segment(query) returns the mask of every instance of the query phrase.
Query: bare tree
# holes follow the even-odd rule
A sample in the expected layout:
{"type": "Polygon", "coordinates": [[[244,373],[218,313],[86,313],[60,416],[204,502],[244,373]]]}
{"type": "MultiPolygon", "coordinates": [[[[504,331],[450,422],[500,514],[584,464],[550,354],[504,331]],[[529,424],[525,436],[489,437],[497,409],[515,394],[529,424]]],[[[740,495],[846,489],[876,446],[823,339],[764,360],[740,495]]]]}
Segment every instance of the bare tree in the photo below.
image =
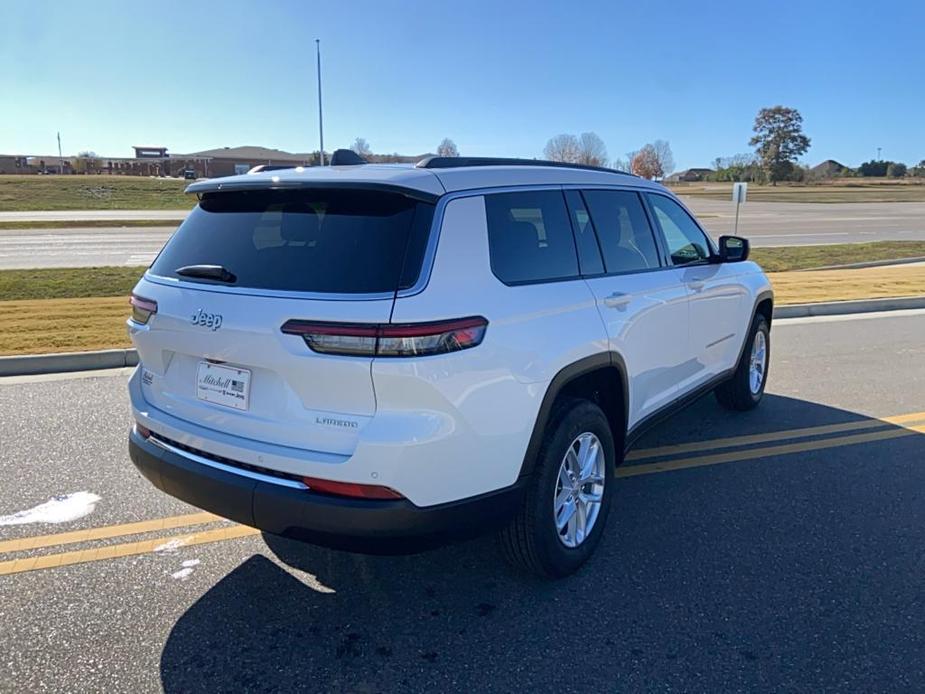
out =
{"type": "Polygon", "coordinates": [[[675,164],[669,142],[661,140],[655,140],[652,144],[661,172],[658,178],[663,178],[674,171],[675,164]]]}
{"type": "Polygon", "coordinates": [[[586,132],[581,134],[578,139],[579,149],[579,157],[577,163],[595,166],[606,166],[607,160],[607,149],[602,139],[595,132],[586,132]]]}
{"type": "Polygon", "coordinates": [[[580,144],[577,137],[571,134],[567,134],[563,133],[552,138],[548,141],[544,149],[544,155],[547,160],[571,163],[578,163],[581,149],[580,144]]]}
{"type": "Polygon", "coordinates": [[[437,156],[444,157],[459,157],[459,151],[454,141],[449,138],[444,138],[437,149],[437,156]]]}
{"type": "Polygon", "coordinates": [[[367,158],[372,155],[372,151],[368,143],[365,138],[357,137],[351,148],[351,150],[361,157],[367,158]]]}
{"type": "Polygon", "coordinates": [[[75,164],[76,171],[79,173],[89,173],[96,172],[99,170],[101,163],[97,154],[92,151],[83,151],[78,154],[75,164]]]}
{"type": "MultiPolygon", "coordinates": [[[[632,157],[628,156],[626,159],[622,158],[616,158],[611,162],[610,167],[616,170],[621,171],[629,172],[631,168],[632,157]]],[[[634,155],[636,153],[630,153],[634,155]]]]}

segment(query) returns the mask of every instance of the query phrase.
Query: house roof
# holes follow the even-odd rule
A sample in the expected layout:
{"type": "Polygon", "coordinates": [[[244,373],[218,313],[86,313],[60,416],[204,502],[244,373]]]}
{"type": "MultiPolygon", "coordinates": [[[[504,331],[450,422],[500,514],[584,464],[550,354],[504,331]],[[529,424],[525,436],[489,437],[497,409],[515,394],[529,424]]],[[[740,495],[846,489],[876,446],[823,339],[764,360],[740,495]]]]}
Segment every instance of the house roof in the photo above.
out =
{"type": "Polygon", "coordinates": [[[830,170],[835,169],[839,170],[847,168],[847,167],[836,161],[831,159],[828,159],[813,167],[812,168],[813,171],[820,170],[830,170]]]}

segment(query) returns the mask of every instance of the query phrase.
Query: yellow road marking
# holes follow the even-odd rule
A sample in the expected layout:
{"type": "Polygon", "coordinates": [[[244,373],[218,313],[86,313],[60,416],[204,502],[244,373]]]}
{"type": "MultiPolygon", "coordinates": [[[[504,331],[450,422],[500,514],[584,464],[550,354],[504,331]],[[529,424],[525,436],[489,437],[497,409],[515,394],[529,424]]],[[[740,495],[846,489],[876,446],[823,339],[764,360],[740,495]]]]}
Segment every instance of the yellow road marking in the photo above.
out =
{"type": "MultiPolygon", "coordinates": [[[[627,460],[702,450],[711,450],[778,440],[893,426],[886,430],[716,454],[621,467],[617,472],[617,477],[627,477],[742,461],[905,437],[925,432],[925,424],[918,424],[925,416],[925,411],[880,419],[874,419],[690,443],[635,451],[627,460]]],[[[222,541],[255,535],[261,531],[248,526],[234,525],[186,535],[164,536],[147,540],[0,562],[0,576],[135,555],[150,553],[166,542],[174,542],[178,548],[222,541]]],[[[0,552],[13,552],[109,538],[207,523],[223,519],[210,513],[202,512],[191,514],[0,542],[0,552]]]]}
{"type": "Polygon", "coordinates": [[[87,529],[83,530],[29,537],[5,541],[0,541],[0,552],[14,552],[111,538],[207,523],[225,519],[210,513],[200,512],[197,513],[87,529]]]}
{"type": "Polygon", "coordinates": [[[672,471],[682,469],[749,460],[780,455],[818,450],[909,436],[919,433],[925,433],[925,425],[906,428],[893,428],[889,430],[818,440],[739,451],[647,464],[643,464],[620,467],[617,472],[617,477],[627,477],[672,471]]]}
{"type": "Polygon", "coordinates": [[[260,530],[242,525],[236,525],[183,536],[164,537],[128,543],[40,556],[9,560],[0,563],[0,576],[50,568],[56,568],[76,564],[150,553],[167,541],[173,541],[180,547],[191,546],[239,538],[258,534],[260,530]]]}
{"type": "Polygon", "coordinates": [[[918,412],[879,419],[865,419],[852,422],[776,431],[766,433],[700,441],[631,451],[624,460],[629,461],[654,457],[741,446],[791,439],[869,429],[918,422],[925,419],[925,412],[918,412]]]}

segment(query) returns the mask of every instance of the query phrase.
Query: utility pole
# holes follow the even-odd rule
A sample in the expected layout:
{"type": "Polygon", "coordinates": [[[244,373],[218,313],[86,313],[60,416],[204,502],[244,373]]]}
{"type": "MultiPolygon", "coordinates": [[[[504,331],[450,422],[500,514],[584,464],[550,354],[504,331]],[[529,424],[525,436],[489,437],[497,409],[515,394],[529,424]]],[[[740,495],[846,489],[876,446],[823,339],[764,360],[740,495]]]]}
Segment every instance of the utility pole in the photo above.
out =
{"type": "Polygon", "coordinates": [[[321,166],[325,165],[324,145],[323,136],[322,94],[321,72],[320,39],[316,39],[317,66],[318,100],[319,122],[320,156],[320,162],[321,166]]]}
{"type": "Polygon", "coordinates": [[[63,161],[61,144],[60,131],[57,131],[57,140],[59,156],[59,175],[63,173],[63,161]]]}

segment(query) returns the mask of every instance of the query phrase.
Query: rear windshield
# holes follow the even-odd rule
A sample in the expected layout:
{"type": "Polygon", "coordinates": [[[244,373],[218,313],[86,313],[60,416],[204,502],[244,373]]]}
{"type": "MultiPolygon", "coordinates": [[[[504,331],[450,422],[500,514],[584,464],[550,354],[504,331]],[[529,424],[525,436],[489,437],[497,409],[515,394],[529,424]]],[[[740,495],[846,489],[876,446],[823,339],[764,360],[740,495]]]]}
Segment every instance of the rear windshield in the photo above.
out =
{"type": "Polygon", "coordinates": [[[352,190],[311,190],[289,191],[269,190],[207,193],[163,249],[151,268],[152,274],[197,282],[260,289],[330,293],[368,293],[391,292],[412,286],[419,276],[434,206],[391,192],[352,190]],[[236,278],[229,282],[178,275],[176,269],[194,265],[221,266],[236,278]]]}

